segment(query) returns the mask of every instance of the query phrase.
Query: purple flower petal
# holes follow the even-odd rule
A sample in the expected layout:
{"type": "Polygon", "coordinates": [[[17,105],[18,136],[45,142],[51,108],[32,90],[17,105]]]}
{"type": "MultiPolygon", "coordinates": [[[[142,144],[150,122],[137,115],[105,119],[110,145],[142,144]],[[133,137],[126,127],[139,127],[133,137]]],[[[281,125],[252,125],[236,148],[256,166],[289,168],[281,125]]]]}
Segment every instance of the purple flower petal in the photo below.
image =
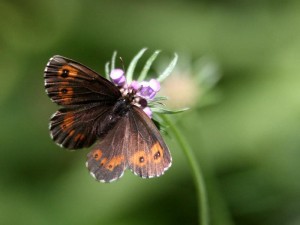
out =
{"type": "Polygon", "coordinates": [[[149,97],[148,95],[149,99],[153,99],[155,97],[156,93],[156,92],[153,91],[150,95],[149,93],[149,97]]]}
{"type": "Polygon", "coordinates": [[[110,74],[111,79],[116,80],[114,79],[118,79],[124,75],[124,71],[121,69],[117,69],[119,68],[112,70],[110,74]]]}
{"type": "Polygon", "coordinates": [[[118,80],[119,81],[115,83],[119,86],[123,86],[126,82],[126,80],[125,76],[123,76],[118,80]]]}
{"type": "Polygon", "coordinates": [[[150,108],[148,107],[146,107],[142,110],[149,116],[147,117],[152,118],[152,112],[150,108]]]}
{"type": "Polygon", "coordinates": [[[142,88],[146,88],[149,87],[149,82],[145,81],[141,81],[143,82],[140,82],[140,84],[142,88]]]}
{"type": "Polygon", "coordinates": [[[149,82],[149,86],[156,92],[158,92],[160,89],[160,83],[155,79],[151,79],[149,82]]]}
{"type": "Polygon", "coordinates": [[[149,86],[149,82],[144,81],[142,82],[141,83],[141,87],[139,92],[140,96],[147,98],[149,98],[150,95],[154,92],[152,88],[149,86]]]}
{"type": "Polygon", "coordinates": [[[131,88],[137,91],[138,91],[141,86],[141,85],[138,81],[134,80],[133,80],[130,85],[131,88]]]}
{"type": "Polygon", "coordinates": [[[140,90],[140,94],[144,97],[148,97],[147,98],[154,92],[150,87],[144,87],[140,90]]]}
{"type": "Polygon", "coordinates": [[[125,72],[121,69],[115,69],[111,71],[110,76],[110,77],[115,84],[119,86],[123,86],[125,84],[126,80],[124,73],[125,72]]]}
{"type": "Polygon", "coordinates": [[[154,79],[153,79],[149,81],[151,82],[142,82],[141,85],[142,87],[139,92],[140,96],[144,97],[148,99],[153,99],[156,94],[160,89],[160,85],[159,82],[154,79]]]}

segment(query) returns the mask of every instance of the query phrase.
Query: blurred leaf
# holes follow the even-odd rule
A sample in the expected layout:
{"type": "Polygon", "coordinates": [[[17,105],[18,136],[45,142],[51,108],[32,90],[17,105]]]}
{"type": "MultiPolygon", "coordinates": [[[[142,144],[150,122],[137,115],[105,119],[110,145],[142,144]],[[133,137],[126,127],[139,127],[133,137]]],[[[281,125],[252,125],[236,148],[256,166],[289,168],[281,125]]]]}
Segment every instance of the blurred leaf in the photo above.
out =
{"type": "Polygon", "coordinates": [[[138,79],[136,80],[141,81],[145,80],[145,79],[150,68],[152,64],[160,52],[160,50],[156,50],[147,61],[138,79]]]}
{"type": "Polygon", "coordinates": [[[143,48],[143,49],[139,51],[137,55],[133,58],[128,67],[126,74],[127,82],[130,83],[131,83],[133,76],[134,70],[138,61],[142,56],[147,49],[148,48],[143,48]]]}

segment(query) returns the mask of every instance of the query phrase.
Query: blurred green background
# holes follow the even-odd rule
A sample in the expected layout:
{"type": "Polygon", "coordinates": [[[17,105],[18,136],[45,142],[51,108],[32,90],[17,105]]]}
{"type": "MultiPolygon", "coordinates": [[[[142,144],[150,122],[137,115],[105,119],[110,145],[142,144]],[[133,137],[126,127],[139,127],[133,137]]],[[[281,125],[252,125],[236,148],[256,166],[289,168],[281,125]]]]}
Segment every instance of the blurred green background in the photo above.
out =
{"type": "Polygon", "coordinates": [[[165,175],[157,179],[144,180],[128,172],[117,182],[109,184],[98,183],[89,175],[85,166],[86,150],[71,152],[61,149],[49,138],[48,125],[49,116],[59,108],[49,100],[44,91],[43,70],[49,58],[56,54],[75,59],[103,74],[105,62],[109,60],[114,50],[118,50],[126,65],[142,47],[149,47],[148,55],[157,48],[163,50],[162,57],[171,57],[174,51],[179,53],[179,65],[186,66],[180,60],[187,56],[193,61],[202,57],[211,57],[217,65],[223,78],[210,93],[218,93],[218,102],[200,108],[201,98],[191,110],[176,117],[177,124],[191,145],[204,172],[209,200],[211,224],[231,225],[235,224],[252,225],[300,224],[300,77],[300,2],[296,0],[283,1],[277,0],[221,0],[183,1],[178,0],[160,1],[96,1],[88,0],[16,1],[0,0],[0,7],[0,182],[0,224],[29,224],[33,225],[60,224],[197,224],[197,210],[196,194],[189,164],[172,136],[166,139],[173,156],[173,165],[165,175]]]}

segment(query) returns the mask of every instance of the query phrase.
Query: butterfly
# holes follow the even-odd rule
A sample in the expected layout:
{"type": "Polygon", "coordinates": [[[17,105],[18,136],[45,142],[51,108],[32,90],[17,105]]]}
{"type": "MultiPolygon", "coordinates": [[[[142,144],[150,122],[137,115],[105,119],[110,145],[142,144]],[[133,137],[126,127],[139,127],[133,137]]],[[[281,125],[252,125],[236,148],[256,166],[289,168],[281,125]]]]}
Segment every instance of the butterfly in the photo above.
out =
{"type": "Polygon", "coordinates": [[[120,178],[126,169],[130,170],[135,174],[143,178],[148,178],[157,177],[163,174],[171,165],[172,159],[168,148],[155,124],[143,110],[134,103],[134,97],[130,94],[122,93],[120,88],[94,71],[83,65],[70,59],[56,55],[49,60],[44,72],[44,83],[46,92],[50,99],[61,107],[59,110],[52,115],[49,126],[51,138],[60,146],[65,148],[74,150],[93,146],[87,157],[86,165],[92,176],[97,180],[103,182],[111,182],[120,178]]]}

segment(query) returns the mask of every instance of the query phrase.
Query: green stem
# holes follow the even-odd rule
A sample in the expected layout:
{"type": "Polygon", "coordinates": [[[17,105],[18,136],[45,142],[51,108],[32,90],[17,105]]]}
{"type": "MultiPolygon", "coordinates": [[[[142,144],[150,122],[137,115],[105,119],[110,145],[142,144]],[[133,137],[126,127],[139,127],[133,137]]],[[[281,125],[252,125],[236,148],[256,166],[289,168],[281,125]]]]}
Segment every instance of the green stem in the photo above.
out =
{"type": "Polygon", "coordinates": [[[190,165],[192,170],[197,193],[199,209],[199,224],[202,225],[207,225],[209,224],[209,220],[208,205],[207,196],[204,179],[203,176],[201,169],[196,160],[196,158],[191,148],[188,143],[184,138],[183,136],[174,124],[166,115],[162,114],[160,114],[161,117],[169,127],[172,131],[178,143],[182,149],[190,165]]]}

